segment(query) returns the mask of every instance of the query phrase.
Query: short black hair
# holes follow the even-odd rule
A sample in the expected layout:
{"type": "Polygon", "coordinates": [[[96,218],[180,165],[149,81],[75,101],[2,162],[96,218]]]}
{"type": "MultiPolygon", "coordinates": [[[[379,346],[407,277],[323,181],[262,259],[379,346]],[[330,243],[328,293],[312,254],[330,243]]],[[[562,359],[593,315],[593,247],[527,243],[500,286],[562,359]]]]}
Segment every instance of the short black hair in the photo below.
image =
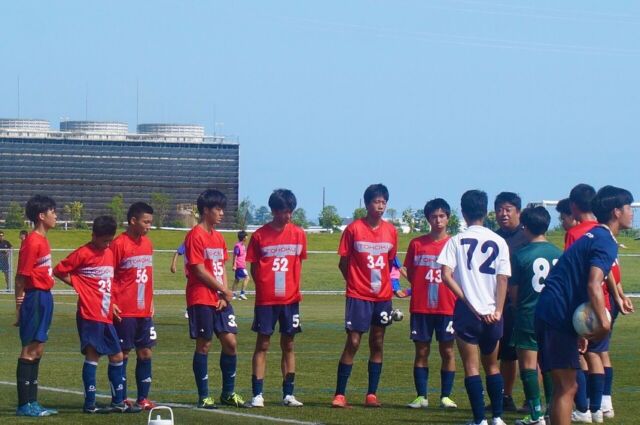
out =
{"type": "Polygon", "coordinates": [[[442,198],[436,198],[427,202],[424,207],[423,211],[426,218],[428,219],[430,215],[438,209],[442,209],[448,217],[450,217],[451,211],[450,205],[442,198]]]}
{"type": "Polygon", "coordinates": [[[549,227],[551,219],[549,212],[542,206],[525,208],[521,213],[520,220],[523,226],[527,228],[529,232],[536,236],[545,234],[549,227]]]}
{"type": "Polygon", "coordinates": [[[94,235],[98,237],[110,235],[111,236],[115,235],[117,227],[117,224],[115,220],[112,216],[105,215],[94,218],[92,229],[94,235]]]}
{"type": "Polygon", "coordinates": [[[570,199],[568,198],[564,198],[558,202],[555,208],[557,212],[562,213],[560,214],[570,215],[572,214],[570,206],[570,199]]]}
{"type": "Polygon", "coordinates": [[[607,224],[611,218],[612,211],[617,208],[619,209],[626,205],[630,205],[633,201],[633,196],[628,190],[608,185],[601,188],[596,194],[592,201],[592,210],[599,223],[607,224]]]}
{"type": "Polygon", "coordinates": [[[388,203],[389,197],[389,193],[387,187],[383,184],[373,184],[367,187],[363,195],[364,199],[365,205],[367,205],[374,199],[378,197],[383,197],[388,203]]]}
{"type": "Polygon", "coordinates": [[[55,201],[51,198],[47,196],[43,195],[35,195],[29,199],[25,207],[25,213],[28,219],[36,225],[39,220],[39,213],[45,213],[50,210],[55,210],[56,206],[55,201]]]}
{"type": "Polygon", "coordinates": [[[243,230],[242,230],[237,233],[238,240],[241,241],[245,239],[247,235],[247,233],[243,230]]]}
{"type": "Polygon", "coordinates": [[[507,203],[511,204],[515,206],[516,210],[521,211],[521,199],[519,195],[513,192],[500,192],[496,197],[494,203],[494,210],[497,211],[502,204],[507,203]]]}
{"type": "Polygon", "coordinates": [[[132,218],[140,219],[143,214],[153,214],[154,210],[150,205],[144,202],[136,202],[131,205],[128,210],[127,215],[127,222],[130,223],[132,218]]]}
{"type": "Polygon", "coordinates": [[[197,208],[201,217],[204,213],[204,209],[207,208],[226,208],[227,203],[227,199],[225,195],[221,192],[215,189],[207,189],[198,196],[197,201],[197,208]]]}
{"type": "Polygon", "coordinates": [[[479,190],[468,190],[461,196],[461,207],[462,213],[467,219],[475,221],[484,218],[487,214],[488,198],[486,192],[479,190]]]}
{"type": "Polygon", "coordinates": [[[573,203],[581,212],[586,213],[592,212],[591,204],[594,197],[596,193],[595,189],[591,186],[587,184],[582,183],[577,185],[571,190],[569,198],[571,203],[573,203]]]}
{"type": "Polygon", "coordinates": [[[291,190],[287,189],[276,189],[270,196],[268,202],[269,207],[273,211],[280,211],[287,210],[291,211],[295,210],[297,205],[297,201],[295,196],[291,190]]]}
{"type": "Polygon", "coordinates": [[[21,230],[19,233],[19,235],[28,235],[28,232],[25,230],[21,230]]]}

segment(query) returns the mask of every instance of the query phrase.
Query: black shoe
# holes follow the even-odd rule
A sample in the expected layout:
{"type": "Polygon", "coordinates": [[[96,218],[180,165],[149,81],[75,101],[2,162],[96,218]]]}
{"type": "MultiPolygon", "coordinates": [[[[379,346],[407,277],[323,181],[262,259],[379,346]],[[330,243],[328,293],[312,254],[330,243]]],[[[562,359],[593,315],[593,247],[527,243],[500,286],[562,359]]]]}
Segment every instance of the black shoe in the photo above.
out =
{"type": "Polygon", "coordinates": [[[130,405],[124,401],[120,403],[112,403],[111,406],[111,412],[116,413],[139,413],[143,410],[141,408],[135,405],[130,405]]]}
{"type": "Polygon", "coordinates": [[[512,396],[505,395],[504,397],[503,395],[503,411],[508,412],[517,412],[517,408],[512,397],[512,396]]]}
{"type": "Polygon", "coordinates": [[[83,408],[83,412],[89,414],[105,414],[113,412],[111,407],[103,407],[92,404],[94,405],[84,406],[83,408]]]}

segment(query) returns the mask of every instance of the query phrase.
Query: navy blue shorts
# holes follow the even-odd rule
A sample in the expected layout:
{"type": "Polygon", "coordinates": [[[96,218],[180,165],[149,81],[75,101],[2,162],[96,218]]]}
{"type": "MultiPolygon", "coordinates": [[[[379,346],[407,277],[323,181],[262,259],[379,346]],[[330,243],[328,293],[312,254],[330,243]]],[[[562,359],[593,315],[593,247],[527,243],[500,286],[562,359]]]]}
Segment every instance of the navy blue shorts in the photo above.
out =
{"type": "Polygon", "coordinates": [[[77,327],[80,340],[81,353],[86,355],[86,348],[90,346],[94,348],[99,355],[114,355],[121,352],[121,347],[117,333],[113,324],[83,319],[78,313],[76,316],[77,327]]]}
{"type": "Polygon", "coordinates": [[[587,352],[594,353],[599,353],[608,352],[610,344],[611,336],[611,331],[606,337],[598,341],[594,341],[590,340],[588,341],[587,352]]]}
{"type": "Polygon", "coordinates": [[[114,326],[119,337],[122,350],[130,350],[134,348],[138,349],[143,348],[150,348],[156,345],[157,334],[155,328],[153,320],[151,317],[125,317],[119,322],[115,322],[114,326]]]}
{"type": "Polygon", "coordinates": [[[48,340],[48,332],[51,325],[54,305],[52,295],[50,291],[46,291],[35,289],[26,291],[23,303],[20,308],[20,312],[19,331],[22,344],[23,347],[35,341],[43,343],[48,340]]]}
{"type": "Polygon", "coordinates": [[[453,327],[453,316],[438,314],[412,313],[410,320],[410,339],[416,342],[431,342],[434,331],[438,342],[449,342],[455,340],[455,333],[453,327]]]}
{"type": "Polygon", "coordinates": [[[348,331],[367,332],[371,326],[379,326],[386,327],[392,323],[391,317],[392,305],[392,301],[380,301],[376,302],[363,300],[355,298],[346,297],[345,320],[345,329],[348,331]]]}
{"type": "Polygon", "coordinates": [[[292,336],[302,331],[299,310],[299,303],[284,305],[276,305],[254,306],[254,320],[252,326],[253,331],[263,335],[272,335],[275,329],[276,323],[279,323],[279,333],[292,336]]]}
{"type": "Polygon", "coordinates": [[[235,271],[235,279],[236,281],[240,281],[246,279],[249,275],[246,269],[242,268],[237,268],[235,271]]]}
{"type": "Polygon", "coordinates": [[[570,333],[552,328],[545,322],[540,320],[536,320],[535,325],[536,336],[538,347],[538,359],[542,372],[547,372],[556,369],[580,369],[578,346],[577,348],[578,336],[574,333],[570,333]]]}
{"type": "Polygon", "coordinates": [[[468,343],[478,345],[482,354],[485,355],[491,354],[495,349],[503,333],[503,320],[493,324],[487,324],[481,321],[468,307],[464,302],[457,300],[455,305],[453,327],[457,337],[468,343]]]}
{"type": "Polygon", "coordinates": [[[498,353],[498,359],[508,361],[517,361],[517,352],[516,348],[512,343],[512,336],[515,323],[515,313],[510,302],[505,304],[503,319],[504,317],[503,335],[500,341],[500,345],[498,353]]]}
{"type": "Polygon", "coordinates": [[[237,330],[236,317],[232,306],[229,304],[222,310],[218,312],[214,306],[204,305],[195,305],[188,307],[189,325],[189,330],[191,339],[202,338],[207,340],[211,340],[214,334],[217,336],[222,333],[228,333],[237,334],[237,330]]]}

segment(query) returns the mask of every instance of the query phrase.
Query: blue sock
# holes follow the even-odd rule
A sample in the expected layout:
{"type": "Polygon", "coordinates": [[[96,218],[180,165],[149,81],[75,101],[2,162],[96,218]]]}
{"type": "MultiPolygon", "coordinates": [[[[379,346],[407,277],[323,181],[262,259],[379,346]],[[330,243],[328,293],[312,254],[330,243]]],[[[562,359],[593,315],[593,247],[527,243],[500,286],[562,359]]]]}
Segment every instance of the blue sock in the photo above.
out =
{"type": "Polygon", "coordinates": [[[254,375],[252,375],[252,392],[254,397],[258,395],[263,393],[263,384],[264,380],[263,379],[259,379],[254,375]]]}
{"type": "Polygon", "coordinates": [[[368,390],[367,394],[376,394],[382,370],[382,363],[377,363],[370,361],[368,363],[368,390]]]}
{"type": "Polygon", "coordinates": [[[110,382],[112,398],[112,403],[116,404],[120,403],[124,400],[123,395],[123,383],[122,370],[123,362],[113,363],[110,362],[108,366],[108,377],[110,382]]]}
{"type": "Polygon", "coordinates": [[[96,397],[96,377],[97,363],[85,360],[82,371],[82,376],[84,387],[84,391],[85,399],[84,406],[89,407],[95,405],[96,397]]]}
{"type": "Polygon", "coordinates": [[[441,379],[441,397],[448,397],[451,395],[455,376],[455,371],[450,371],[442,370],[440,371],[441,379]]]}
{"type": "Polygon", "coordinates": [[[242,289],[240,292],[241,295],[244,295],[245,293],[244,289],[243,291],[242,289]]]}
{"type": "Polygon", "coordinates": [[[427,385],[428,379],[429,369],[425,367],[414,367],[413,371],[414,381],[417,396],[421,396],[426,397],[427,395],[427,385]]]}
{"type": "Polygon", "coordinates": [[[295,373],[287,373],[283,381],[282,388],[283,394],[283,398],[289,395],[293,395],[294,389],[295,373]]]}
{"type": "Polygon", "coordinates": [[[486,376],[486,381],[487,391],[491,402],[492,410],[492,415],[494,418],[501,417],[503,412],[503,405],[504,383],[502,375],[499,373],[495,374],[486,376]]]}
{"type": "Polygon", "coordinates": [[[196,383],[198,391],[199,398],[203,399],[209,396],[208,381],[208,355],[194,352],[193,361],[193,370],[196,383]]]}
{"type": "Polygon", "coordinates": [[[605,381],[605,374],[595,374],[589,373],[587,379],[587,384],[589,399],[589,409],[593,412],[600,410],[601,406],[603,392],[605,381]]]}
{"type": "Polygon", "coordinates": [[[484,392],[482,382],[480,375],[475,375],[464,378],[465,386],[471,406],[475,423],[480,423],[485,419],[484,404],[484,392]]]}
{"type": "Polygon", "coordinates": [[[587,392],[586,373],[581,369],[576,372],[577,390],[574,398],[574,402],[577,410],[583,413],[587,411],[589,407],[587,400],[587,392]]]}
{"type": "Polygon", "coordinates": [[[123,362],[122,370],[123,382],[123,400],[127,400],[128,393],[127,390],[128,390],[127,385],[127,373],[128,357],[124,357],[123,362]]]}
{"type": "Polygon", "coordinates": [[[142,360],[144,359],[137,359],[136,368],[135,372],[136,376],[137,390],[138,388],[137,399],[139,401],[148,398],[152,380],[152,360],[150,359],[142,360]]]}
{"type": "Polygon", "coordinates": [[[337,381],[335,395],[345,395],[347,383],[349,379],[353,365],[349,365],[341,363],[340,362],[338,366],[337,377],[337,381]]]}
{"type": "Polygon", "coordinates": [[[612,392],[613,372],[613,368],[611,367],[604,367],[605,382],[604,385],[603,395],[607,395],[610,396],[612,392]]]}
{"type": "Polygon", "coordinates": [[[237,362],[237,355],[228,355],[221,351],[220,358],[220,367],[222,374],[222,396],[227,397],[234,393],[237,362]]]}

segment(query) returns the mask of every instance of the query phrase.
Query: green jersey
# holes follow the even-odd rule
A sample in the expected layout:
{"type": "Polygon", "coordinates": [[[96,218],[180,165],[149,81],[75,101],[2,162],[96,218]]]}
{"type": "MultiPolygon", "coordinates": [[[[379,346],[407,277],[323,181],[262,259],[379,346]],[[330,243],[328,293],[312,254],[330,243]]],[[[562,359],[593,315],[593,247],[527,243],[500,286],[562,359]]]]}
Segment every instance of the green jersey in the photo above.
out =
{"type": "Polygon", "coordinates": [[[510,286],[517,286],[517,302],[515,308],[515,320],[514,327],[524,331],[533,332],[535,311],[539,295],[544,287],[544,282],[551,268],[562,254],[561,250],[549,242],[533,242],[519,249],[512,258],[512,276],[509,282],[510,286]]]}

